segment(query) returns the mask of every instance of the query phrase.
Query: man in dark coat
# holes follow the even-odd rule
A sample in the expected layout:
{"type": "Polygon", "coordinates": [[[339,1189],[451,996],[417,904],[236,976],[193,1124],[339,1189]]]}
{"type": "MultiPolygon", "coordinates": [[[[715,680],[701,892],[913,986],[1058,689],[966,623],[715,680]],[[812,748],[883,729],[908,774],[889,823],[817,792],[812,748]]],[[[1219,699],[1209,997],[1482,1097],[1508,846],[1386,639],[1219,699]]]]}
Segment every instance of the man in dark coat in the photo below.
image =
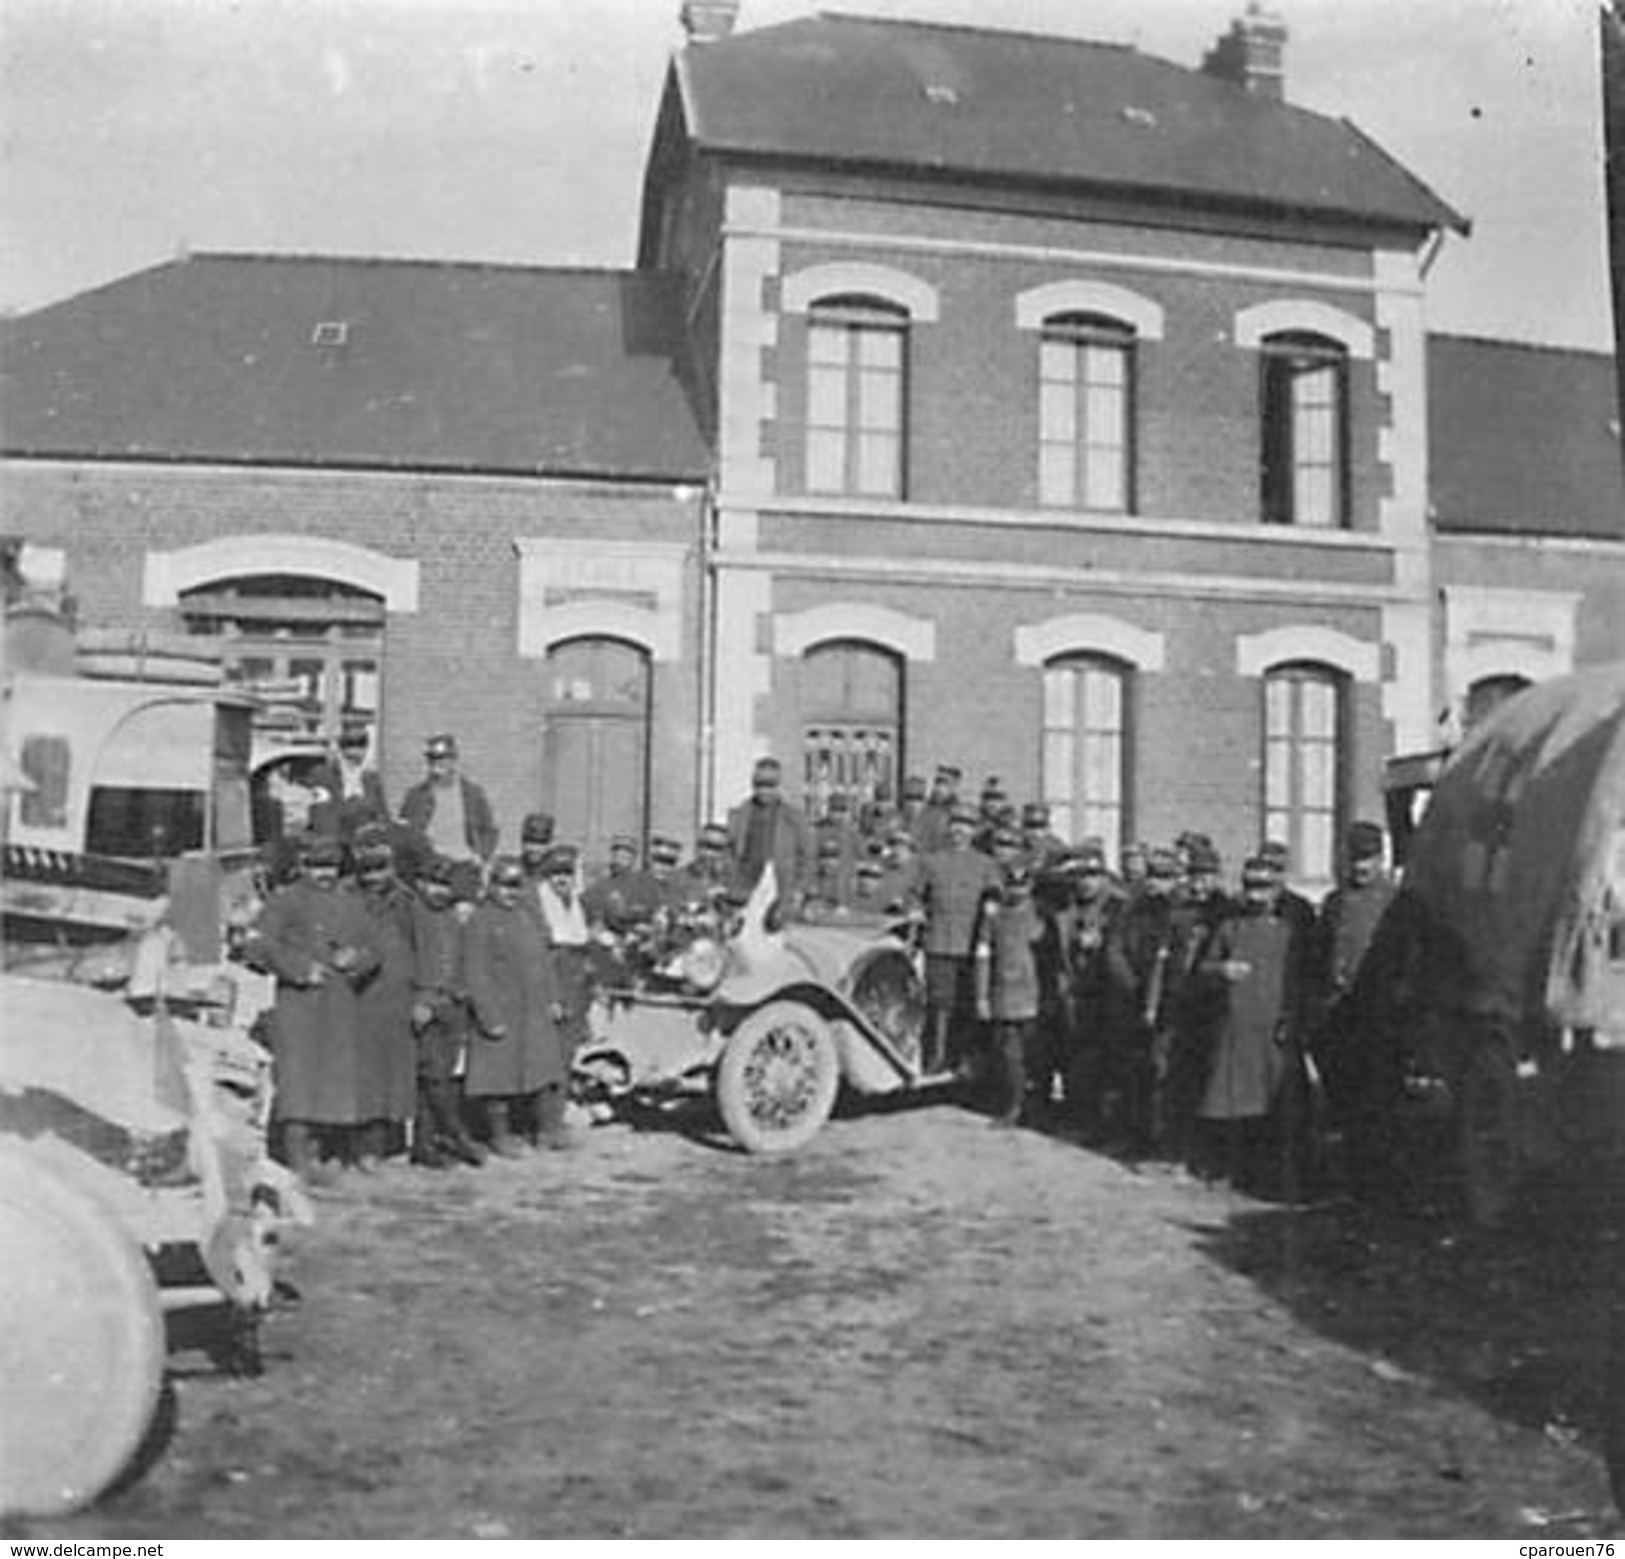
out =
{"type": "Polygon", "coordinates": [[[356,1136],[356,1167],[374,1171],[389,1150],[394,1130],[413,1118],[416,1096],[416,1050],[410,1023],[416,962],[413,944],[412,893],[395,875],[393,853],[384,827],[373,823],[356,836],[356,880],[344,890],[356,894],[369,924],[369,942],[378,956],[378,964],[357,986],[357,1007],[359,1111],[363,1124],[356,1136]]]}
{"type": "Polygon", "coordinates": [[[976,813],[962,807],[950,821],[947,847],[922,857],[919,896],[925,916],[924,942],[927,1010],[923,1069],[928,1075],[968,1065],[967,1030],[975,1012],[972,955],[977,920],[984,898],[1001,887],[1002,877],[997,865],[971,845],[977,821],[976,813]]]}
{"type": "Polygon", "coordinates": [[[349,1148],[349,1131],[367,1118],[361,1111],[360,1047],[356,984],[377,967],[380,958],[371,943],[372,927],[359,899],[339,884],[343,845],[335,838],[317,836],[305,843],[301,876],[271,895],[260,917],[251,946],[251,957],[277,978],[273,1040],[276,1090],[275,1113],[284,1126],[284,1145],[290,1168],[312,1184],[325,1180],[317,1132],[334,1134],[341,1154],[349,1148]]]}
{"type": "Polygon", "coordinates": [[[778,760],[768,757],[758,760],[753,768],[751,797],[730,810],[728,822],[731,851],[738,875],[738,888],[747,893],[754,888],[770,861],[774,867],[779,902],[788,917],[798,912],[800,896],[814,865],[812,834],[803,812],[780,795],[782,772],[778,760]]]}
{"type": "Polygon", "coordinates": [[[520,1133],[529,1129],[523,1117],[533,1108],[544,1135],[562,1132],[569,1061],[558,1024],[562,1015],[553,981],[551,961],[540,918],[521,904],[527,882],[519,859],[507,855],[494,862],[488,894],[468,922],[465,946],[465,976],[477,1034],[470,1046],[467,1094],[484,1103],[492,1151],[509,1158],[525,1152],[520,1133]]]}
{"type": "Polygon", "coordinates": [[[424,749],[428,776],[406,792],[401,808],[402,822],[424,835],[433,850],[454,860],[467,859],[489,862],[500,836],[483,788],[459,772],[459,757],[456,739],[447,733],[429,737],[424,749]]]}
{"type": "Polygon", "coordinates": [[[1206,1082],[1198,1110],[1205,1140],[1199,1150],[1202,1167],[1225,1174],[1242,1189],[1270,1193],[1290,1192],[1303,1143],[1295,1138],[1301,1122],[1301,1041],[1305,1011],[1307,961],[1304,940],[1288,918],[1275,914],[1276,875],[1269,862],[1254,856],[1243,866],[1243,896],[1218,920],[1207,937],[1195,970],[1196,985],[1210,998],[1205,1010],[1212,1034],[1206,1082]]]}
{"type": "Polygon", "coordinates": [[[1117,996],[1123,1005],[1123,1021],[1112,1029],[1105,1061],[1105,1093],[1116,1102],[1113,1125],[1123,1148],[1131,1154],[1150,1153],[1154,1143],[1155,1097],[1155,1055],[1166,1039],[1180,1006],[1182,965],[1181,927],[1175,912],[1175,895],[1183,876],[1178,858],[1169,850],[1149,851],[1146,882],[1113,926],[1106,953],[1117,996]]]}
{"type": "Polygon", "coordinates": [[[976,1015],[989,1029],[990,1051],[1000,1074],[993,1124],[1009,1128],[1030,1120],[1027,1061],[1041,1000],[1037,947],[1043,935],[1043,920],[1033,904],[1030,878],[1019,866],[1005,877],[1001,888],[986,891],[978,918],[973,951],[976,1015]]]}
{"type": "Polygon", "coordinates": [[[1401,915],[1390,915],[1397,885],[1383,868],[1385,834],[1378,824],[1358,820],[1348,829],[1340,884],[1327,895],[1321,910],[1314,959],[1319,1014],[1313,1054],[1323,1074],[1333,1121],[1343,1134],[1350,1188],[1363,1197],[1381,1198],[1393,1190],[1392,1125],[1404,1088],[1403,1012],[1414,986],[1414,942],[1400,929],[1401,915]]]}
{"type": "Polygon", "coordinates": [[[417,1045],[418,1106],[413,1145],[413,1161],[428,1168],[447,1167],[454,1159],[478,1166],[486,1160],[485,1149],[469,1135],[462,1111],[462,1083],[466,1070],[470,1019],[464,971],[464,928],[455,908],[452,861],[436,855],[423,864],[413,908],[414,969],[412,1024],[417,1045]]]}
{"type": "Polygon", "coordinates": [[[1112,978],[1108,953],[1127,903],[1126,893],[1112,881],[1104,849],[1098,843],[1079,846],[1071,874],[1072,898],[1056,926],[1061,955],[1067,967],[1071,1029],[1063,1055],[1063,1083],[1069,1116],[1086,1136],[1097,1137],[1105,1121],[1102,1108],[1110,1058],[1121,1053],[1120,1035],[1126,1010],[1118,984],[1112,978]]]}

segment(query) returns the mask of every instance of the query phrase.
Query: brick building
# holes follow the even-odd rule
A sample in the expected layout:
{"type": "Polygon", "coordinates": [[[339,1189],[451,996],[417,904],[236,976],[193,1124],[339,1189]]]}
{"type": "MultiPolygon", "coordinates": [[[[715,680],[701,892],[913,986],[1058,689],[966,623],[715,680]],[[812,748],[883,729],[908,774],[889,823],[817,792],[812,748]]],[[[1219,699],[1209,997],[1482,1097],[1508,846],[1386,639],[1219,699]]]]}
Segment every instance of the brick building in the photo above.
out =
{"type": "Polygon", "coordinates": [[[563,829],[597,849],[613,831],[690,826],[699,778],[692,733],[698,717],[701,631],[700,524],[708,457],[681,383],[671,286],[655,275],[257,256],[199,256],[138,274],[18,321],[6,336],[4,531],[63,553],[82,624],[208,638],[239,681],[281,696],[295,725],[330,736],[344,722],[374,726],[391,799],[421,775],[425,733],[457,732],[469,772],[488,788],[509,843],[525,810],[553,808],[563,829]]]}
{"type": "Polygon", "coordinates": [[[527,806],[549,802],[592,840],[617,820],[687,830],[743,793],[753,757],[775,751],[815,809],[837,787],[864,798],[945,760],[1051,804],[1060,832],[1118,841],[1204,827],[1232,859],[1266,834],[1290,841],[1300,882],[1324,886],[1342,822],[1379,809],[1383,759],[1438,744],[1442,711],[1481,706],[1511,680],[1625,652],[1625,503],[1605,358],[1426,336],[1423,298],[1432,255],[1463,218],[1356,129],[1285,101],[1282,29],[1251,11],[1194,71],[1117,46],[830,14],[734,35],[732,4],[690,0],[646,165],[637,271],[617,273],[286,259],[200,258],[146,273],[21,321],[7,343],[5,530],[66,549],[87,621],[212,632],[256,653],[322,623],[327,697],[377,708],[391,793],[415,776],[422,733],[457,728],[510,829],[527,806]],[[365,643],[369,679],[345,682],[349,641],[365,643]]]}
{"type": "Polygon", "coordinates": [[[757,751],[802,752],[808,785],[884,783],[948,757],[1052,805],[1063,833],[1158,837],[1201,825],[1233,856],[1267,833],[1289,839],[1302,879],[1324,882],[1341,820],[1376,805],[1383,756],[1433,740],[1423,280],[1429,254],[1461,217],[1351,126],[1289,106],[1282,98],[1281,29],[1251,15],[1194,72],[1120,47],[975,29],[830,16],[692,42],[674,61],[648,167],[641,264],[683,275],[700,376],[715,407],[718,636],[715,789],[736,791],[757,751]]]}

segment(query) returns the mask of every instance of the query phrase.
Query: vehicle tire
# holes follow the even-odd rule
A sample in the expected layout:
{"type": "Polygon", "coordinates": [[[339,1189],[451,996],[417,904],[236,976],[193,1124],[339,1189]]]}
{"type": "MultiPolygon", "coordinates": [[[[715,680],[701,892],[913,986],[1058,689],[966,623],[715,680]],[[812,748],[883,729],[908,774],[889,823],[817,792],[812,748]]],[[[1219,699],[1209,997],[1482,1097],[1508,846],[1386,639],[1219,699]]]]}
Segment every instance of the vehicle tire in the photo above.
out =
{"type": "Polygon", "coordinates": [[[840,1082],[839,1059],[834,1039],[824,1019],[810,1007],[794,1000],[770,1002],[746,1018],[728,1039],[717,1069],[715,1086],[718,1109],[730,1136],[750,1154],[784,1153],[798,1148],[814,1137],[832,1112],[840,1082]]]}
{"type": "Polygon", "coordinates": [[[100,1496],[131,1463],[147,1435],[158,1407],[166,1348],[159,1295],[147,1259],[110,1210],[26,1150],[0,1143],[0,1252],[4,1252],[0,1296],[0,1516],[55,1516],[81,1508],[100,1496]]]}
{"type": "Polygon", "coordinates": [[[1460,1077],[1457,1106],[1458,1142],[1463,1194],[1468,1216],[1475,1228],[1492,1229],[1501,1225],[1510,1209],[1520,1177],[1518,1122],[1517,1070],[1510,1046],[1502,1035],[1492,1032],[1478,1036],[1465,1057],[1460,1077]]]}

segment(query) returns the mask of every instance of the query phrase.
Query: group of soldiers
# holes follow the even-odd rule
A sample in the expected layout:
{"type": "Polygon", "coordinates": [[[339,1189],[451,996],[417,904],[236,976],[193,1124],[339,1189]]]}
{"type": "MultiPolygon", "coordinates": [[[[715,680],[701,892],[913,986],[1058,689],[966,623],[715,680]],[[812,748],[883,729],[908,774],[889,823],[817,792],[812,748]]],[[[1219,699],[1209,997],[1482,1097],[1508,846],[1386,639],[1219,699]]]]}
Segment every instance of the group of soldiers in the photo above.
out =
{"type": "Polygon", "coordinates": [[[1344,839],[1341,882],[1318,909],[1288,886],[1289,851],[1268,840],[1243,862],[1235,888],[1226,888],[1221,857],[1208,836],[1188,831],[1166,849],[1129,843],[1112,862],[1099,838],[1071,845],[1054,836],[1045,804],[1014,805],[994,778],[974,804],[960,800],[961,770],[944,764],[928,788],[918,777],[904,782],[899,805],[850,808],[835,794],[811,828],[779,797],[777,764],[758,763],[750,802],[736,810],[725,833],[746,882],[771,858],[788,911],[808,920],[876,915],[913,925],[922,951],[926,1008],[921,1067],[927,1077],[956,1076],[974,1083],[998,1125],[1057,1124],[1130,1156],[1159,1156],[1206,1177],[1226,1176],[1256,1190],[1292,1192],[1333,1124],[1354,1186],[1378,1195],[1390,1162],[1386,1134],[1404,1079],[1399,1020],[1412,979],[1413,949],[1386,913],[1396,887],[1384,867],[1385,835],[1375,823],[1355,822],[1344,839]]]}
{"type": "Polygon", "coordinates": [[[1018,807],[990,780],[975,805],[961,801],[956,767],[905,781],[896,805],[827,796],[816,821],[783,796],[779,762],[757,761],[748,798],[699,833],[688,861],[677,838],[655,835],[641,864],[634,838],[612,839],[604,872],[583,884],[580,855],[543,812],[524,818],[518,854],[501,855],[484,791],[459,771],[455,739],[441,735],[426,743],[427,775],[392,816],[356,742],[342,744],[309,832],[245,941],[242,954],[274,975],[279,1118],[288,1162],[313,1182],[329,1176],[328,1158],[368,1171],[409,1136],[414,1161],[432,1167],[570,1144],[566,1105],[572,1055],[584,1041],[595,987],[624,978],[686,928],[726,928],[771,868],[773,912],[780,920],[873,920],[905,930],[921,952],[924,980],[923,1077],[968,1082],[1000,1125],[1057,1124],[1123,1154],[1154,1155],[1263,1190],[1302,1158],[1316,1080],[1331,1098],[1357,1176],[1382,1170],[1382,1123],[1398,1083],[1396,960],[1383,954],[1377,930],[1393,888],[1382,868],[1383,831],[1361,822],[1348,831],[1345,880],[1318,911],[1286,886],[1286,850],[1267,844],[1243,864],[1237,893],[1226,891],[1212,841],[1191,832],[1166,849],[1130,844],[1111,862],[1100,840],[1063,843],[1040,802],[1018,807]]]}

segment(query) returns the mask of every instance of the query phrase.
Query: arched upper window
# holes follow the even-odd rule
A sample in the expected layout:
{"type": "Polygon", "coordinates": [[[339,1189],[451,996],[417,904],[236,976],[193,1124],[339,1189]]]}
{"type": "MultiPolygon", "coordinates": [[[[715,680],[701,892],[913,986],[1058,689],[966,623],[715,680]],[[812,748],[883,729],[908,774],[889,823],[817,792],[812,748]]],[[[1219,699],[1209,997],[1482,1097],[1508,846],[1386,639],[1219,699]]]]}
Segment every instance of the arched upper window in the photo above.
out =
{"type": "Polygon", "coordinates": [[[1263,518],[1266,522],[1318,528],[1346,527],[1349,510],[1348,415],[1348,350],[1342,342],[1311,332],[1291,331],[1267,336],[1261,343],[1261,481],[1263,518]]]}
{"type": "Polygon", "coordinates": [[[1041,505],[1115,513],[1133,513],[1135,333],[1133,326],[1099,314],[1073,312],[1050,316],[1044,321],[1039,348],[1039,492],[1041,505]]]}
{"type": "Polygon", "coordinates": [[[846,295],[819,299],[808,308],[805,485],[809,492],[901,498],[905,490],[905,389],[910,314],[890,302],[872,296],[846,295]]]}

